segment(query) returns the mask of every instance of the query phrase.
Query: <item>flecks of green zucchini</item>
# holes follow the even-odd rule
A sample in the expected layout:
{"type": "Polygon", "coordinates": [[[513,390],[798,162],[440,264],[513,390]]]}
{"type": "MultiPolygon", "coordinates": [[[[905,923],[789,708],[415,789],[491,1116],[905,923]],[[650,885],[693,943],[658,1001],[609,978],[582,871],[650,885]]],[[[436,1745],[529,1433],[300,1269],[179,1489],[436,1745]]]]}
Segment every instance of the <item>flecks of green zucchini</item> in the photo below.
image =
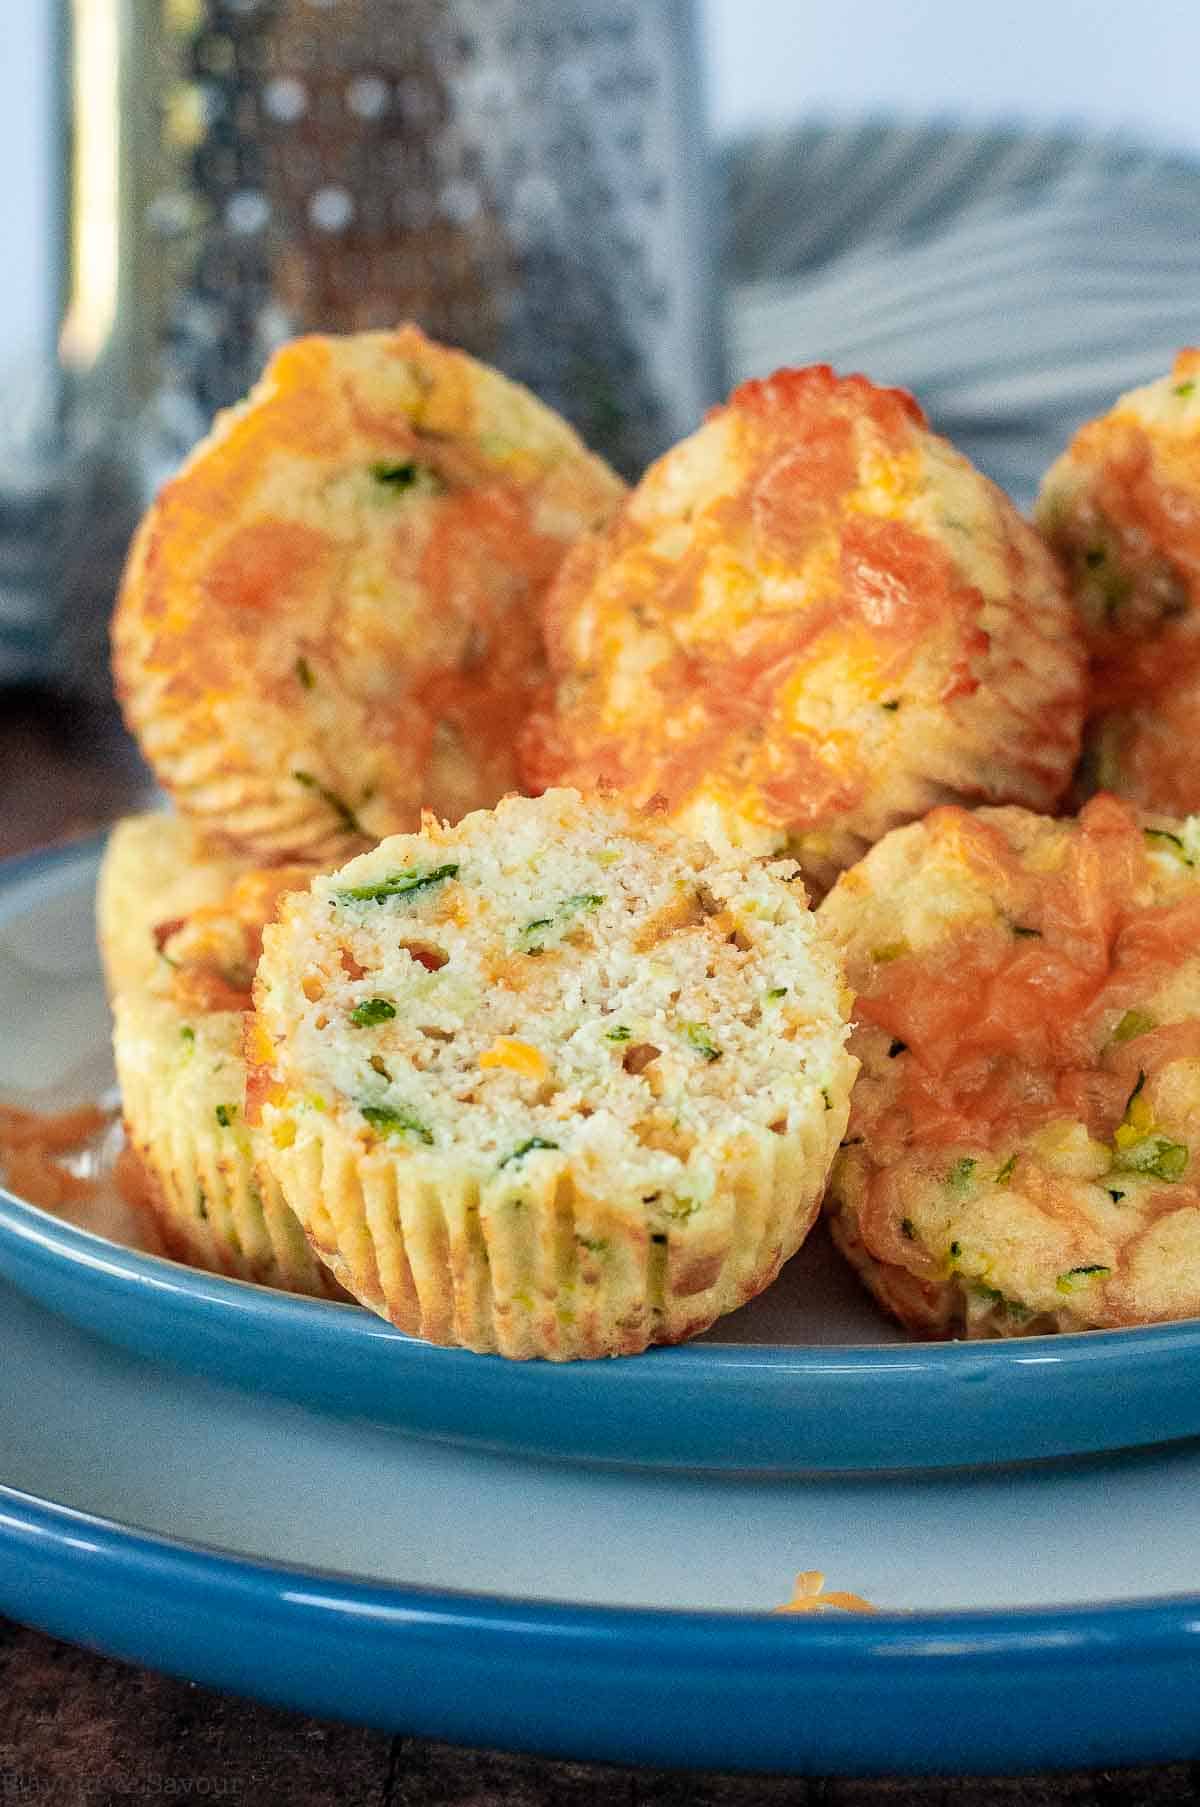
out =
{"type": "Polygon", "coordinates": [[[680,1027],[686,1041],[709,1062],[714,1062],[722,1058],[722,1050],[713,1043],[707,1024],[696,1022],[683,1022],[680,1027]]]}
{"type": "Polygon", "coordinates": [[[344,832],[365,837],[365,832],[352,809],[344,799],[323,784],[313,774],[296,768],[292,773],[293,779],[303,787],[312,791],[334,812],[344,832]]]}
{"type": "Polygon", "coordinates": [[[498,1163],[498,1169],[502,1169],[513,1163],[521,1160],[528,1154],[535,1151],[549,1151],[559,1149],[559,1144],[535,1134],[520,1144],[498,1163]]]}
{"type": "Polygon", "coordinates": [[[359,1105],[359,1111],[366,1121],[379,1135],[389,1136],[403,1134],[412,1136],[425,1145],[433,1145],[434,1138],[428,1127],[412,1113],[403,1109],[370,1105],[359,1105]]]}
{"type": "Polygon", "coordinates": [[[377,996],[364,999],[350,1012],[350,1023],[360,1027],[372,1027],[394,1018],[397,1014],[395,1005],[387,998],[377,996]]]}
{"type": "Polygon", "coordinates": [[[335,894],[337,901],[342,903],[363,902],[383,903],[393,898],[410,896],[458,875],[459,866],[456,862],[428,869],[414,868],[393,874],[382,880],[341,890],[335,894]]]}

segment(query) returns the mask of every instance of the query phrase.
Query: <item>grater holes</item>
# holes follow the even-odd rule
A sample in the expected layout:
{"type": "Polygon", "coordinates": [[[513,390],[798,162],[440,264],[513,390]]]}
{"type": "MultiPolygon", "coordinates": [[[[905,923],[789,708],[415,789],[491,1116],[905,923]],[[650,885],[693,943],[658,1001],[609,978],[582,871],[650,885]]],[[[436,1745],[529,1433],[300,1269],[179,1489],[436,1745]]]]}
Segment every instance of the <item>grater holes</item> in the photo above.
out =
{"type": "Polygon", "coordinates": [[[281,123],[294,123],[304,115],[308,107],[308,92],[305,84],[290,76],[277,76],[266,82],[263,91],[263,109],[270,118],[281,123]]]}
{"type": "Polygon", "coordinates": [[[225,222],[230,231],[242,236],[248,236],[264,230],[269,221],[271,210],[267,197],[258,190],[248,189],[234,193],[226,204],[224,212],[225,222]]]}
{"type": "Polygon", "coordinates": [[[255,323],[257,343],[266,355],[281,347],[293,333],[294,327],[289,315],[278,302],[270,300],[258,310],[255,323]]]}
{"type": "Polygon", "coordinates": [[[320,230],[333,233],[345,230],[354,218],[355,208],[354,199],[348,190],[335,184],[328,184],[316,190],[310,197],[307,210],[310,221],[320,230]]]}
{"type": "Polygon", "coordinates": [[[176,191],[162,191],[151,199],[146,208],[146,220],[152,231],[162,238],[173,238],[185,233],[195,225],[197,214],[192,197],[185,193],[176,191]]]}
{"type": "Polygon", "coordinates": [[[389,98],[388,84],[377,75],[362,75],[351,80],[346,89],[345,98],[346,105],[350,112],[363,119],[377,119],[387,110],[389,98]]]}
{"type": "Polygon", "coordinates": [[[211,91],[199,83],[178,83],[168,94],[163,111],[162,127],[164,142],[179,152],[194,149],[202,143],[219,109],[219,103],[211,91]]]}
{"type": "Polygon", "coordinates": [[[199,298],[192,298],[181,311],[180,326],[193,339],[208,345],[216,345],[220,339],[221,324],[219,311],[214,304],[199,298]]]}
{"type": "Polygon", "coordinates": [[[666,339],[678,307],[675,278],[664,270],[658,223],[675,187],[646,190],[672,148],[657,126],[675,74],[654,16],[674,14],[674,0],[416,0],[145,0],[148,13],[186,22],[156,85],[163,158],[142,201],[141,231],[169,258],[181,288],[162,324],[182,387],[211,407],[247,387],[262,357],[288,328],[349,330],[406,313],[542,389],[548,402],[586,419],[598,436],[624,434],[618,459],[629,468],[646,461],[654,426],[637,446],[612,409],[580,401],[575,369],[582,349],[601,345],[610,389],[644,395],[641,414],[656,415],[639,352],[666,339]],[[179,303],[187,293],[210,300],[222,317],[220,341],[181,323],[179,303]]]}
{"type": "Polygon", "coordinates": [[[446,183],[438,197],[438,210],[445,218],[458,225],[467,225],[479,217],[484,207],[478,188],[472,183],[464,179],[455,179],[446,183]]]}

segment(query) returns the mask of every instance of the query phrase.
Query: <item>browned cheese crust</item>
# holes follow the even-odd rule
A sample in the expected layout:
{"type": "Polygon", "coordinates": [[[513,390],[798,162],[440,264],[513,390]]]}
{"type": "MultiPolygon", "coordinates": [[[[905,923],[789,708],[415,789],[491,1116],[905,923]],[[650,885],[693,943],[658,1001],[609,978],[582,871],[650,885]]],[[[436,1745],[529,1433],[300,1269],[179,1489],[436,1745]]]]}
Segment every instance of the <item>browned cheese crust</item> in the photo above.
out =
{"type": "Polygon", "coordinates": [[[624,489],[554,413],[499,374],[407,327],[397,332],[299,339],[276,354],[249,400],[227,414],[150,508],[132,551],[113,625],[115,676],[126,715],[156,773],[189,817],[263,860],[344,856],[388,832],[414,827],[424,804],[456,817],[515,786],[514,739],[543,671],[538,620],[540,600],[566,549],[582,531],[603,524],[624,489]]]}

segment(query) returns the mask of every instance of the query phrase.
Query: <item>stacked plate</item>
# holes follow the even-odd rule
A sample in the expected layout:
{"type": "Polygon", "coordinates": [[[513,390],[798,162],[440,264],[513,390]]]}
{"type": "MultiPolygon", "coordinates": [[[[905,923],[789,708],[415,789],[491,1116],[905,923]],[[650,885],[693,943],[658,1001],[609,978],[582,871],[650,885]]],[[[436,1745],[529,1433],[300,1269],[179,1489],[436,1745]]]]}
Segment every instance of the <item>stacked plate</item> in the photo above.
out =
{"type": "MultiPolygon", "coordinates": [[[[1200,1736],[1200,1323],[992,1344],[921,1346],[902,1341],[815,1241],[765,1296],[699,1343],[618,1361],[524,1365],[416,1343],[356,1307],[293,1298],[177,1266],[68,1224],[0,1191],[0,1295],[4,1324],[0,1396],[0,1610],[81,1642],[212,1684],[424,1736],[633,1762],[822,1772],[1030,1768],[1181,1756],[1200,1736]],[[775,1617],[798,1571],[815,1569],[877,1604],[875,1616],[775,1617]]],[[[95,1092],[109,1077],[106,1009],[90,933],[97,850],[82,848],[15,863],[0,874],[0,1091],[47,1107],[95,1092]]]]}
{"type": "MultiPolygon", "coordinates": [[[[286,1297],[185,1269],[68,1225],[0,1192],[0,1609],[79,1641],[217,1685],[421,1735],[615,1760],[805,1772],[1028,1769],[1184,1757],[1200,1741],[1200,1323],[982,1345],[919,1346],[901,1339],[815,1240],[769,1293],[695,1345],[597,1365],[516,1364],[417,1344],[357,1308],[286,1297]],[[773,1616],[798,1571],[815,1569],[877,1604],[876,1615],[773,1616]]],[[[1200,249],[1189,229],[1200,195],[1193,168],[1118,145],[876,126],[802,131],[734,152],[729,327],[735,377],[818,358],[916,388],[936,422],[1022,501],[1076,422],[1163,367],[1200,324],[1200,249]]],[[[21,861],[0,873],[0,1094],[45,1106],[91,1094],[109,1082],[107,1013],[91,938],[95,848],[21,861]]]]}

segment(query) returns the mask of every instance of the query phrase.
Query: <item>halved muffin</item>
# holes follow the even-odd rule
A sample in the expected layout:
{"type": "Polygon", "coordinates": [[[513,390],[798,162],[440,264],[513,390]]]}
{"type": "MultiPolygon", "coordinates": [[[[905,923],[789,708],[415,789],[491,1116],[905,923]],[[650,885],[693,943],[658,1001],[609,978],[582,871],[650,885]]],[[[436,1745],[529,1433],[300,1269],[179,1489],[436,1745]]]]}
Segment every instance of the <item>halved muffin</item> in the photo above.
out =
{"type": "Polygon", "coordinates": [[[786,850],[822,890],[887,830],[945,801],[1016,802],[1047,809],[1059,799],[1076,765],[1083,708],[1083,651],[1078,627],[1053,558],[1004,496],[928,424],[911,396],[817,366],[743,384],[697,431],[654,464],[611,523],[571,552],[547,600],[547,635],[554,690],[524,731],[523,766],[528,785],[612,786],[637,804],[658,796],[685,831],[763,854],[786,850]]]}
{"type": "Polygon", "coordinates": [[[511,798],[452,827],[427,816],[420,835],[396,837],[286,901],[264,936],[250,1044],[266,1165],[323,1256],[355,1297],[424,1339],[517,1357],[567,1358],[627,1353],[694,1335],[765,1287],[810,1228],[846,1118],[854,1064],[846,1055],[842,980],[788,861],[766,868],[743,856],[718,857],[654,819],[558,790],[536,800],[511,798]]]}
{"type": "Polygon", "coordinates": [[[852,1048],[862,1062],[846,1142],[831,1177],[828,1206],[832,1235],[883,1303],[912,1330],[927,1335],[993,1336],[1128,1325],[1200,1314],[1200,822],[1138,816],[1130,806],[1102,795],[1073,820],[1052,821],[1021,810],[936,810],[924,822],[893,832],[838,882],[819,912],[843,949],[857,997],[852,1048]]]}
{"type": "Polygon", "coordinates": [[[128,1142],[145,1175],[145,1195],[170,1254],[193,1265],[293,1291],[341,1296],[335,1281],[317,1259],[269,1175],[256,1173],[256,1131],[246,1122],[243,1024],[262,928],[285,889],[307,883],[312,868],[284,867],[261,872],[212,853],[192,828],[169,815],[128,819],[111,838],[100,879],[100,937],[112,989],[114,1052],[128,1142]],[[146,890],[147,876],[170,874],[161,894],[146,890]],[[153,922],[155,895],[169,915],[153,922]]]}
{"type": "Polygon", "coordinates": [[[114,671],[127,718],[162,783],[195,823],[262,860],[339,858],[399,828],[414,828],[426,804],[450,815],[493,802],[516,782],[514,738],[543,673],[539,612],[542,596],[570,543],[609,516],[625,487],[561,419],[525,390],[464,354],[437,345],[411,326],[396,332],[298,339],[275,354],[249,400],[225,414],[151,506],[132,550],[113,624],[114,671]]]}

